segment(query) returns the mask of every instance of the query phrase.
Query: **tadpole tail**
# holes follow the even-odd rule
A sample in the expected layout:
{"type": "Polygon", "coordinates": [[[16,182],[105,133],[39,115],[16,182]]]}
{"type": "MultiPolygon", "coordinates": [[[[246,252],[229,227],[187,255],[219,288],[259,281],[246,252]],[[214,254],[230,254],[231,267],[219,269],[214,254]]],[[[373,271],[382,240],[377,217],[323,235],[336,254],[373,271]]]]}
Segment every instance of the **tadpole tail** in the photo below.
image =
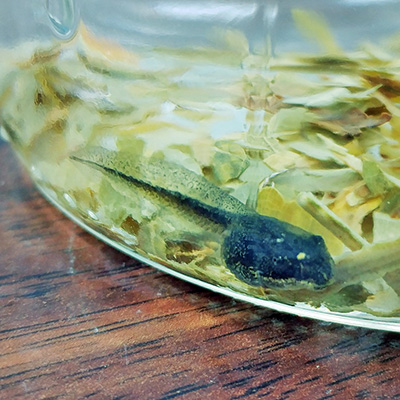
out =
{"type": "Polygon", "coordinates": [[[203,176],[172,162],[154,157],[143,158],[141,157],[133,157],[132,154],[126,151],[113,151],[105,149],[101,147],[89,147],[72,154],[71,158],[74,158],[88,163],[92,162],[100,166],[105,167],[131,177],[149,185],[195,199],[209,206],[217,208],[235,214],[247,214],[251,211],[244,204],[208,180],[203,176]]]}
{"type": "MultiPolygon", "coordinates": [[[[121,180],[145,191],[147,196],[151,197],[158,203],[162,202],[170,207],[172,206],[174,210],[177,214],[183,214],[193,220],[193,214],[198,215],[197,221],[199,226],[207,227],[215,231],[223,231],[230,225],[235,214],[225,210],[206,204],[199,200],[188,196],[180,192],[167,189],[166,185],[160,186],[138,178],[137,176],[144,173],[139,169],[144,167],[140,164],[120,164],[115,161],[111,163],[109,157],[101,160],[93,152],[90,157],[86,157],[77,152],[69,157],[75,161],[82,163],[101,171],[108,175],[121,180]],[[136,176],[125,173],[130,165],[131,170],[136,176]]],[[[165,173],[168,164],[161,170],[165,173]]],[[[197,175],[188,170],[188,175],[197,175]]],[[[219,192],[224,192],[218,188],[219,192]]],[[[181,181],[180,185],[184,185],[181,181]]]]}

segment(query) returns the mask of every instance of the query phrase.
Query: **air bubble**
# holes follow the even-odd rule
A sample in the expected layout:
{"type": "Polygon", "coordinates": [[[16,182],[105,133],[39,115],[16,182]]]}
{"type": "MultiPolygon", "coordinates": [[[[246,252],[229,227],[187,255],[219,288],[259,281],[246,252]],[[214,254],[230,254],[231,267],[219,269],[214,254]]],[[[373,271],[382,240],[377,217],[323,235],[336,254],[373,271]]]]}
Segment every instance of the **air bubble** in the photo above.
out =
{"type": "Polygon", "coordinates": [[[76,208],[76,202],[74,200],[69,194],[65,193],[64,194],[63,196],[64,198],[68,203],[71,207],[76,208]]]}
{"type": "Polygon", "coordinates": [[[79,14],[77,5],[75,0],[46,0],[46,8],[52,30],[55,35],[59,38],[63,40],[67,40],[73,37],[77,30],[79,23],[79,14]]]}

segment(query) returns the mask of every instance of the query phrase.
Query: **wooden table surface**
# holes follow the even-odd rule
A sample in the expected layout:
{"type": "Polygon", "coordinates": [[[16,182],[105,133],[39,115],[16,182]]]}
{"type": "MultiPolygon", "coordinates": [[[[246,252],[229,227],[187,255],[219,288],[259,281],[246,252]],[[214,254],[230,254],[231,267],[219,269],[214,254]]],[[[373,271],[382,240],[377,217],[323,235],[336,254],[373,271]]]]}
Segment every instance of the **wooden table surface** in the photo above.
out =
{"type": "Polygon", "coordinates": [[[6,143],[0,142],[0,399],[7,399],[215,399],[352,399],[388,399],[400,397],[400,336],[396,334],[324,323],[287,315],[241,303],[181,281],[135,261],[100,242],[67,219],[37,192],[6,143]]]}

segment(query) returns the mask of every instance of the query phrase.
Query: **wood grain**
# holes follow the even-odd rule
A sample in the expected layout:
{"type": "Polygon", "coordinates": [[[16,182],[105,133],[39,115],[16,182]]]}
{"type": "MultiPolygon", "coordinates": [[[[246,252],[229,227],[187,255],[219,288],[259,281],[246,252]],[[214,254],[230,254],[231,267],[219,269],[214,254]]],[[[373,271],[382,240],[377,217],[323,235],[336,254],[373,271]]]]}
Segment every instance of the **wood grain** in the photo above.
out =
{"type": "Polygon", "coordinates": [[[346,327],[303,319],[255,307],[209,292],[156,271],[108,247],[80,229],[46,202],[32,185],[7,144],[1,142],[0,150],[0,398],[5,399],[223,399],[331,399],[389,399],[399,397],[400,342],[397,334],[346,327]]]}

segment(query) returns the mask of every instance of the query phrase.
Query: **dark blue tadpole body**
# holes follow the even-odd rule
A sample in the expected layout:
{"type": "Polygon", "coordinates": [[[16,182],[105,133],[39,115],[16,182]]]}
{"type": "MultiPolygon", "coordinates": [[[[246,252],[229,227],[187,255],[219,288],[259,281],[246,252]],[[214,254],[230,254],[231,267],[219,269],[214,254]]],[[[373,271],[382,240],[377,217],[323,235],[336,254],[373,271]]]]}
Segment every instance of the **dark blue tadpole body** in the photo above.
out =
{"type": "Polygon", "coordinates": [[[81,162],[122,180],[143,190],[146,194],[176,207],[180,213],[212,229],[221,228],[223,239],[221,247],[222,258],[227,268],[239,279],[252,286],[290,288],[306,286],[317,289],[325,287],[332,278],[333,261],[322,238],[290,224],[271,217],[263,216],[258,214],[203,177],[179,166],[165,161],[155,160],[141,163],[131,160],[130,154],[123,154],[99,148],[93,148],[73,154],[70,159],[81,162]]]}
{"type": "Polygon", "coordinates": [[[302,284],[309,285],[315,288],[322,288],[326,286],[332,277],[333,260],[328,252],[322,237],[314,235],[294,226],[274,218],[255,214],[246,216],[240,216],[229,228],[229,232],[224,241],[222,247],[223,257],[227,267],[240,279],[251,285],[258,285],[264,287],[279,287],[286,288],[298,286],[302,284]]]}

